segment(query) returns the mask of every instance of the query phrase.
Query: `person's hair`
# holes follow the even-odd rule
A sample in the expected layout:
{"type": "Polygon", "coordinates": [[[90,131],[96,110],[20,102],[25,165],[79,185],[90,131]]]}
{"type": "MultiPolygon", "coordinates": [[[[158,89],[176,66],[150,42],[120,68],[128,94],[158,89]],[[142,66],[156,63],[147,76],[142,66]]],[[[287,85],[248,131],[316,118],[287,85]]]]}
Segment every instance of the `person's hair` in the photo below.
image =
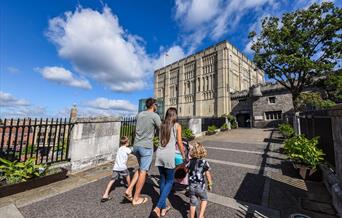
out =
{"type": "Polygon", "coordinates": [[[147,108],[148,109],[152,107],[154,103],[155,104],[156,103],[156,99],[152,98],[148,98],[145,103],[145,104],[147,108]]]}
{"type": "Polygon", "coordinates": [[[207,157],[207,151],[204,146],[204,145],[198,142],[197,141],[193,147],[190,152],[190,156],[193,158],[197,158],[199,159],[207,157]]]}
{"type": "Polygon", "coordinates": [[[126,136],[122,136],[120,140],[121,147],[123,145],[125,145],[129,143],[129,138],[126,136]]]}
{"type": "Polygon", "coordinates": [[[160,142],[162,147],[166,146],[170,139],[172,128],[173,128],[175,123],[176,123],[177,117],[177,109],[173,107],[170,107],[167,111],[163,123],[161,124],[160,131],[160,142]]]}

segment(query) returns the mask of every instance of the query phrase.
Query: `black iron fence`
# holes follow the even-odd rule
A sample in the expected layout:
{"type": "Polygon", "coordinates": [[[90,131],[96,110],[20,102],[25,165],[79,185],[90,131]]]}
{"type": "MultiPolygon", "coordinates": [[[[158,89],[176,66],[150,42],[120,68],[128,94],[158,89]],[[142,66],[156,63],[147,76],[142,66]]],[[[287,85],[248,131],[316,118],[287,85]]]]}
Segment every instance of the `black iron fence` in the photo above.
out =
{"type": "Polygon", "coordinates": [[[13,161],[14,160],[21,162],[25,161],[30,158],[34,158],[36,163],[53,163],[68,160],[69,142],[71,129],[73,125],[70,120],[65,118],[55,119],[44,119],[8,119],[0,120],[0,157],[13,161]]]}
{"type": "Polygon", "coordinates": [[[328,110],[321,111],[311,111],[300,113],[299,120],[300,118],[300,132],[309,138],[312,138],[319,135],[319,142],[318,147],[322,149],[325,154],[325,160],[333,167],[335,167],[335,157],[333,137],[332,127],[331,122],[331,118],[328,114],[328,110]]]}
{"type": "Polygon", "coordinates": [[[134,141],[136,125],[136,117],[122,117],[121,120],[121,124],[120,137],[125,136],[127,136],[129,139],[131,143],[132,146],[134,142],[134,141]]]}
{"type": "Polygon", "coordinates": [[[222,117],[210,117],[206,118],[202,118],[202,131],[206,131],[207,130],[209,126],[215,125],[218,129],[219,128],[226,122],[226,118],[222,117]]]}
{"type": "Polygon", "coordinates": [[[189,120],[192,118],[178,118],[177,121],[182,127],[183,128],[189,128],[189,120]]]}

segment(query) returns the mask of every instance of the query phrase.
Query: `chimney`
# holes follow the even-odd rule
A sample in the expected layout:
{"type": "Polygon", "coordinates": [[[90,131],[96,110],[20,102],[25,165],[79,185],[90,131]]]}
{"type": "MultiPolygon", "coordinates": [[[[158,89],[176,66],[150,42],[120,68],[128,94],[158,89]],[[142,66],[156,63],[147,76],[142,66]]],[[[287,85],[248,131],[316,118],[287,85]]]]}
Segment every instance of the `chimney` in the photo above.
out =
{"type": "Polygon", "coordinates": [[[71,109],[70,115],[70,119],[71,121],[75,121],[77,118],[77,108],[75,103],[71,109]]]}

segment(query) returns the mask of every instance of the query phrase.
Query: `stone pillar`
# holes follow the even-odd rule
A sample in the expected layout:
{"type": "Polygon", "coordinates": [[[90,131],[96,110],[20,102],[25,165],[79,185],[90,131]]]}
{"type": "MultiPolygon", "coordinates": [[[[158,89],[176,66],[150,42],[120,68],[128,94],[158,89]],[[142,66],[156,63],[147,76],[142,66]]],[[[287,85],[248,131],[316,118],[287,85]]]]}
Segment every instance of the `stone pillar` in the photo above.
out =
{"type": "Polygon", "coordinates": [[[191,129],[193,133],[196,137],[201,136],[202,132],[201,118],[191,118],[188,123],[189,129],[191,129]]]}
{"type": "Polygon", "coordinates": [[[158,75],[159,71],[155,71],[154,74],[154,98],[160,97],[162,96],[158,96],[158,90],[161,88],[159,87],[158,86],[158,75]]]}
{"type": "Polygon", "coordinates": [[[227,113],[228,111],[228,99],[227,84],[227,77],[226,79],[227,73],[227,49],[225,48],[221,48],[221,49],[217,51],[217,70],[216,83],[215,81],[216,86],[215,88],[216,106],[215,115],[219,117],[220,116],[227,113]]]}
{"type": "Polygon", "coordinates": [[[184,108],[185,109],[183,105],[185,101],[184,98],[184,92],[186,88],[184,84],[184,70],[184,65],[180,65],[182,66],[179,66],[179,77],[178,81],[179,86],[178,105],[178,112],[179,116],[183,116],[184,112],[184,108]]]}
{"type": "Polygon", "coordinates": [[[165,88],[164,94],[165,92],[165,98],[164,103],[165,105],[165,109],[166,111],[169,106],[170,108],[170,67],[168,67],[164,70],[166,71],[165,74],[165,85],[164,90],[165,88]]]}
{"type": "Polygon", "coordinates": [[[193,115],[198,116],[202,116],[202,94],[204,90],[203,90],[203,84],[205,84],[205,81],[201,79],[203,72],[203,61],[201,57],[196,60],[196,67],[195,80],[196,78],[198,82],[198,78],[200,78],[200,81],[203,81],[199,83],[200,87],[201,88],[199,89],[203,91],[200,91],[195,92],[194,96],[195,98],[194,100],[195,114],[193,115]]]}
{"type": "Polygon", "coordinates": [[[116,151],[119,147],[120,135],[120,131],[121,123],[119,118],[113,117],[98,117],[96,118],[78,118],[71,132],[69,155],[71,166],[71,171],[75,172],[85,170],[89,168],[97,166],[99,164],[114,160],[116,151]]]}
{"type": "Polygon", "coordinates": [[[73,123],[77,118],[77,108],[75,103],[71,109],[70,114],[70,119],[73,123]]]}
{"type": "Polygon", "coordinates": [[[300,125],[299,112],[296,112],[293,117],[293,121],[294,129],[296,134],[299,135],[301,134],[300,125]]]}

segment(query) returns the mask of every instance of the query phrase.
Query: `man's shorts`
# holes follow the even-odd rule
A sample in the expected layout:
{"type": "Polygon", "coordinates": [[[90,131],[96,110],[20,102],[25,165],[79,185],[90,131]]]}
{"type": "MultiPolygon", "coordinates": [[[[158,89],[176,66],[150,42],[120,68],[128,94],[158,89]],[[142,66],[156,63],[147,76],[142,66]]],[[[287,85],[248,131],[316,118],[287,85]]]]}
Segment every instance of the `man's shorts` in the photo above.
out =
{"type": "Polygon", "coordinates": [[[147,171],[149,170],[152,162],[153,152],[153,148],[148,148],[140,146],[134,146],[133,149],[133,154],[137,157],[139,164],[140,170],[147,171]]]}
{"type": "Polygon", "coordinates": [[[125,177],[129,175],[129,172],[127,168],[126,170],[118,171],[113,170],[112,179],[112,180],[123,179],[121,178],[125,177]]]}
{"type": "Polygon", "coordinates": [[[198,197],[200,200],[201,201],[207,201],[208,199],[207,192],[205,188],[201,187],[201,185],[199,184],[190,184],[189,189],[190,202],[190,206],[198,206],[199,204],[198,197]]]}

